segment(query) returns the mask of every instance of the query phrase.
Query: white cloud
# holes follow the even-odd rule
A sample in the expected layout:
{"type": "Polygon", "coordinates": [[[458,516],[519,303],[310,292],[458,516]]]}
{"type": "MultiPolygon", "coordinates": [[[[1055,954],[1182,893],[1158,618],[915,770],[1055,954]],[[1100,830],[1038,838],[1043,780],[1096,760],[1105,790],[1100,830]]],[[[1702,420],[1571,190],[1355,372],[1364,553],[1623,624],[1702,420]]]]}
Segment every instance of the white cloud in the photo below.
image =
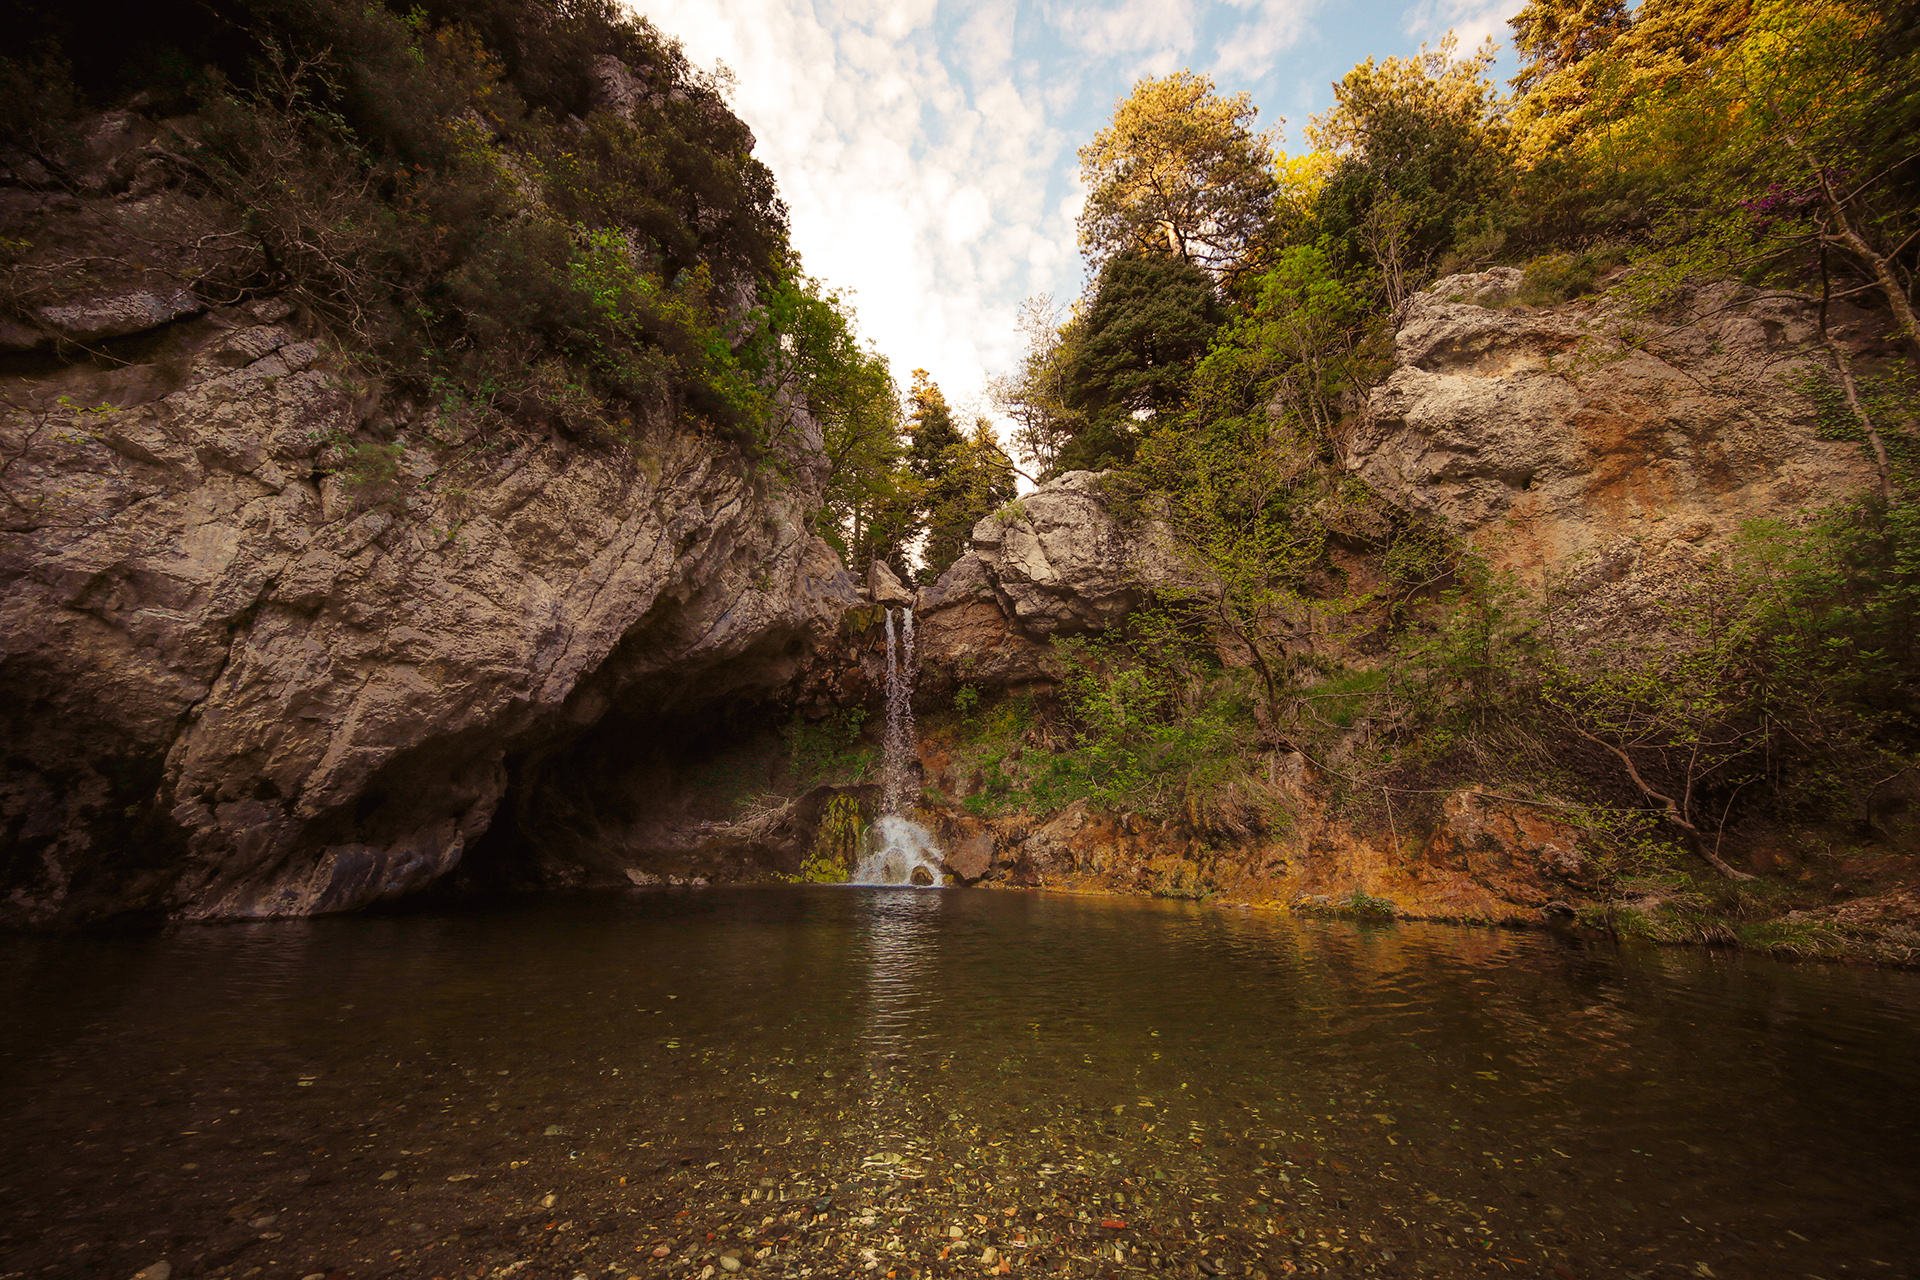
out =
{"type": "Polygon", "coordinates": [[[1194,6],[1181,0],[1119,0],[1108,3],[1071,4],[1054,8],[1049,14],[1050,21],[1066,40],[1084,52],[1103,59],[1127,56],[1179,56],[1192,48],[1195,40],[1194,6]]]}
{"type": "Polygon", "coordinates": [[[1474,52],[1488,37],[1503,43],[1509,34],[1507,23],[1525,4],[1525,0],[1419,0],[1405,13],[1404,26],[1408,34],[1424,41],[1435,41],[1450,30],[1458,37],[1460,50],[1464,53],[1474,52]]]}
{"type": "Polygon", "coordinates": [[[1069,141],[1050,123],[1050,87],[1015,62],[1012,0],[991,0],[969,11],[943,48],[931,28],[936,0],[821,0],[817,8],[806,0],[655,0],[640,9],[664,31],[679,38],[696,65],[723,61],[737,76],[732,105],[757,135],[757,154],[773,170],[790,210],[793,236],[809,271],[852,295],[863,333],[876,341],[901,381],[917,366],[930,370],[956,404],[980,403],[987,374],[1011,365],[1019,345],[1015,324],[1020,299],[1053,288],[1074,254],[1071,212],[1050,197],[1069,141]]]}
{"type": "Polygon", "coordinates": [[[1252,16],[1236,25],[1218,47],[1213,64],[1223,77],[1258,78],[1266,73],[1277,56],[1297,44],[1306,31],[1306,22],[1316,6],[1316,0],[1230,0],[1234,8],[1253,11],[1252,16]]]}

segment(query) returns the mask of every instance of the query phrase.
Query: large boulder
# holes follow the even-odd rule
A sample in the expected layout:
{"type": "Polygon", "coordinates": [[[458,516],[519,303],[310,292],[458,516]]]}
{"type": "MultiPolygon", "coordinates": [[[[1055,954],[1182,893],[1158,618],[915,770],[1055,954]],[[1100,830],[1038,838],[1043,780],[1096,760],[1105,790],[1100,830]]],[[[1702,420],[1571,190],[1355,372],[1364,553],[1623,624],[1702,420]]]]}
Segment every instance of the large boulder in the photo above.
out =
{"type": "Polygon", "coordinates": [[[1064,474],[979,521],[972,530],[970,549],[919,595],[918,608],[922,662],[959,680],[1002,686],[1054,678],[1045,643],[1054,636],[1102,630],[1118,622],[1154,594],[1179,582],[1179,563],[1164,525],[1150,519],[1124,519],[1103,490],[1104,473],[1077,471],[1064,474]]]}
{"type": "Polygon", "coordinates": [[[1172,581],[1176,563],[1165,528],[1154,521],[1123,521],[1103,490],[1103,472],[1069,471],[978,522],[971,533],[971,551],[997,596],[1023,633],[1033,638],[1103,629],[1124,618],[1156,589],[1172,581]]]}
{"type": "Polygon", "coordinates": [[[1656,615],[1753,517],[1792,518],[1872,486],[1876,473],[1858,444],[1823,437],[1808,387],[1830,366],[1818,338],[1814,303],[1725,282],[1691,290],[1658,322],[1607,296],[1539,309],[1513,303],[1520,272],[1505,268],[1444,279],[1412,299],[1395,338],[1396,369],[1374,392],[1349,445],[1348,464],[1380,493],[1406,509],[1430,514],[1530,587],[1556,584],[1562,638],[1629,633],[1657,625],[1656,615]]]}

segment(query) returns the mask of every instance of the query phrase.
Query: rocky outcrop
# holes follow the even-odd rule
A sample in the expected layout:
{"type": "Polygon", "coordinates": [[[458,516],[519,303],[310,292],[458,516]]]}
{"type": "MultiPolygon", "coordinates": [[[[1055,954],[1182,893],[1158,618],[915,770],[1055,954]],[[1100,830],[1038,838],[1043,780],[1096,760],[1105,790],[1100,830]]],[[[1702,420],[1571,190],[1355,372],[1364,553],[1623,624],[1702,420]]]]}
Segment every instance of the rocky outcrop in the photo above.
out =
{"type": "MultiPolygon", "coordinates": [[[[220,918],[343,910],[424,886],[454,868],[492,820],[518,760],[544,754],[615,712],[635,723],[705,703],[773,695],[800,675],[859,594],[834,554],[809,531],[819,445],[805,422],[780,480],[694,428],[655,422],[628,445],[585,444],[535,430],[463,430],[398,406],[364,402],[332,353],[277,299],[224,303],[201,270],[158,249],[140,266],[107,252],[98,271],[63,277],[58,299],[28,314],[0,389],[0,720],[8,745],[0,771],[0,917],[41,924],[138,910],[220,918]]],[[[76,226],[103,243],[220,241],[220,213],[173,193],[146,195],[105,180],[100,197],[8,188],[7,224],[64,249],[76,226]]]]}
{"type": "Polygon", "coordinates": [[[935,679],[1008,687],[1057,677],[1044,644],[1054,636],[1102,630],[1121,620],[1155,593],[1180,582],[1180,566],[1164,526],[1150,519],[1125,519],[1102,489],[1103,473],[1067,472],[975,524],[969,550],[917,598],[921,658],[935,679]]]}
{"type": "Polygon", "coordinates": [[[867,594],[874,603],[884,606],[911,606],[915,599],[914,594],[884,561],[876,560],[870,566],[867,577],[867,594]]]}
{"type": "Polygon", "coordinates": [[[1726,283],[1689,290],[1662,320],[1652,320],[1605,296],[1541,309],[1513,304],[1520,272],[1502,268],[1444,280],[1412,299],[1395,338],[1396,369],[1373,393],[1349,447],[1348,465],[1392,503],[1434,516],[1532,589],[1553,583],[1563,637],[1618,635],[1657,627],[1659,602],[1672,599],[1753,518],[1793,519],[1872,486],[1877,476],[1858,444],[1822,437],[1809,383],[1828,369],[1812,302],[1726,283]]]}

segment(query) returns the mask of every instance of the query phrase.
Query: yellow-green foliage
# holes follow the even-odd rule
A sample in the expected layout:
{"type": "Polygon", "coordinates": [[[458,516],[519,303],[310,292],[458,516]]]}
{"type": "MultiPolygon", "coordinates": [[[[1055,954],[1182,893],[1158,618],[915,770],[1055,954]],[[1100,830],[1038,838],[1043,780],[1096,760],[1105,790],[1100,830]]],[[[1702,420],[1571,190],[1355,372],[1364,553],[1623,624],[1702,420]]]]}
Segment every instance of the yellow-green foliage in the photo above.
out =
{"type": "Polygon", "coordinates": [[[840,793],[829,801],[822,813],[811,848],[802,863],[798,879],[808,883],[845,883],[858,859],[860,844],[866,830],[858,797],[840,793]]]}

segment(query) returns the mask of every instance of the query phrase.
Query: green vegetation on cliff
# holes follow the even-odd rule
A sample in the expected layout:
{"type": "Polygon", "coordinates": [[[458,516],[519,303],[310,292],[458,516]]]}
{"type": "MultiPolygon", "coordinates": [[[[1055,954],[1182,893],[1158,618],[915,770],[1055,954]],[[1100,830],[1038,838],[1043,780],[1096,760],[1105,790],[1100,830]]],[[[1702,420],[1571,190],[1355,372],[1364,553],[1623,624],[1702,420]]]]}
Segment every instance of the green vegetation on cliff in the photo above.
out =
{"type": "MultiPolygon", "coordinates": [[[[845,529],[889,461],[872,450],[898,426],[897,396],[884,362],[858,341],[840,299],[805,274],[788,241],[785,210],[744,126],[726,106],[715,79],[691,66],[673,41],[608,0],[503,0],[383,4],[349,0],[170,0],[107,23],[89,6],[8,5],[9,55],[0,61],[0,126],[35,149],[53,170],[82,110],[129,103],[163,123],[158,145],[189,191],[236,210],[227,253],[185,285],[212,302],[275,294],[293,299],[369,383],[426,405],[439,444],[481,450],[493,433],[551,429],[601,444],[635,440],[649,425],[693,424],[751,458],[812,455],[804,418],[818,422],[828,462],[822,531],[845,529]]],[[[5,306],[24,316],[59,280],[19,269],[8,273],[5,306]]],[[[376,463],[388,440],[343,443],[342,451],[376,463]]]]}
{"type": "MultiPolygon", "coordinates": [[[[1875,789],[1910,773],[1920,738],[1920,441],[1912,397],[1920,338],[1913,317],[1920,223],[1920,21],[1850,0],[1648,0],[1639,6],[1534,0],[1513,20],[1523,66],[1510,95],[1488,82],[1489,57],[1445,42],[1412,58],[1364,62],[1336,83],[1334,107],[1311,123],[1308,155],[1275,156],[1245,97],[1224,98],[1191,72],[1142,81],[1081,158],[1090,197],[1080,231],[1093,282],[1070,314],[1032,309],[1026,358],[1000,391],[1028,460],[1044,474],[1109,466],[1108,495],[1139,516],[1164,520],[1200,587],[1162,603],[1190,641],[1141,663],[1117,657],[1129,640],[1067,647],[1058,772],[1085,769],[1077,793],[1113,807],[1160,808],[1159,790],[1187,791],[1189,808],[1246,783],[1248,754],[1298,752],[1323,771],[1352,817],[1381,827],[1430,820],[1447,790],[1469,782],[1559,799],[1627,867],[1710,865],[1728,873],[1727,831],[1820,824],[1840,843],[1883,838],[1873,815],[1875,789]],[[1627,347],[1699,322],[1675,308],[1705,281],[1729,279],[1815,305],[1827,364],[1810,388],[1823,437],[1863,443],[1879,482],[1864,498],[1834,493],[1811,524],[1760,524],[1674,589],[1656,625],[1569,650],[1553,592],[1521,589],[1433,521],[1388,506],[1351,472],[1348,453],[1412,294],[1444,275],[1500,265],[1523,268],[1509,302],[1544,306],[1607,288],[1627,347]],[[1229,700],[1258,728],[1203,748],[1241,767],[1200,768],[1190,743],[1229,700]],[[1878,338],[1842,343],[1830,326],[1843,300],[1878,338]]],[[[1019,774],[1031,792],[1049,772],[1028,761],[1019,774]]]]}

